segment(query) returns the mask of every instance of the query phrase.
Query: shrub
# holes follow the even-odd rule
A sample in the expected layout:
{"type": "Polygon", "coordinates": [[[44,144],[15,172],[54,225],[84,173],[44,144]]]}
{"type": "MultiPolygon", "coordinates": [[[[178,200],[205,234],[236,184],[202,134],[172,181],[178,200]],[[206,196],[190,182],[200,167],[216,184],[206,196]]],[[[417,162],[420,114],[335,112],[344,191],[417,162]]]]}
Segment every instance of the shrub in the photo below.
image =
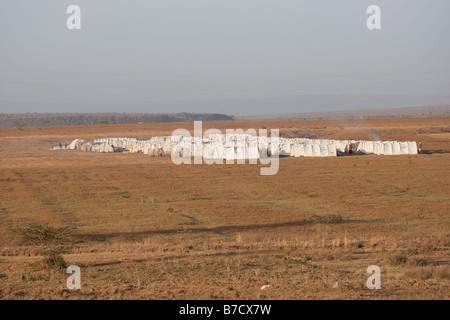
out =
{"type": "Polygon", "coordinates": [[[309,219],[313,222],[316,223],[331,224],[342,223],[343,221],[343,219],[341,215],[337,214],[333,214],[331,215],[320,216],[318,215],[314,215],[309,219]]]}
{"type": "Polygon", "coordinates": [[[428,265],[428,261],[425,259],[417,258],[415,258],[411,260],[410,263],[413,266],[426,266],[428,265]]]}
{"type": "Polygon", "coordinates": [[[305,263],[312,260],[312,257],[307,254],[308,253],[303,253],[300,258],[300,260],[304,263],[305,263]]]}
{"type": "Polygon", "coordinates": [[[51,268],[62,269],[67,268],[68,265],[62,256],[58,254],[52,254],[44,260],[45,264],[49,267],[51,268]]]}
{"type": "Polygon", "coordinates": [[[432,278],[437,279],[441,279],[446,280],[450,279],[450,267],[447,265],[440,265],[442,266],[426,267],[418,267],[411,269],[407,270],[404,274],[405,277],[414,279],[425,280],[432,278]]]}
{"type": "Polygon", "coordinates": [[[44,263],[49,267],[61,269],[66,267],[67,265],[61,255],[72,242],[70,236],[71,232],[76,228],[67,226],[65,227],[55,228],[45,224],[30,223],[23,227],[14,229],[13,232],[21,237],[21,242],[36,245],[40,247],[40,254],[45,256],[44,263]]]}
{"type": "Polygon", "coordinates": [[[415,269],[411,269],[405,272],[404,276],[408,278],[423,280],[426,280],[432,278],[432,270],[429,268],[413,268],[415,269]]]}
{"type": "Polygon", "coordinates": [[[407,261],[407,257],[403,254],[399,253],[397,254],[396,254],[389,256],[387,261],[390,265],[395,266],[401,265],[406,263],[407,261]]]}

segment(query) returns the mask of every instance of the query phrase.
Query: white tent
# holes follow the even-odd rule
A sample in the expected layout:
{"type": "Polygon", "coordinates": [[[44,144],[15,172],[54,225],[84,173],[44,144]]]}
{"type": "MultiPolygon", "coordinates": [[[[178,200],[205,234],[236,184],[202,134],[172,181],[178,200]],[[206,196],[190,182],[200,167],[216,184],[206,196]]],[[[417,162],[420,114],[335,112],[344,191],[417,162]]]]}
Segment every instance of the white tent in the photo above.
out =
{"type": "Polygon", "coordinates": [[[248,158],[251,159],[258,159],[259,157],[258,149],[256,144],[254,143],[250,145],[248,148],[249,152],[248,158]]]}
{"type": "Polygon", "coordinates": [[[401,154],[409,154],[409,151],[408,142],[400,142],[400,148],[401,154]]]}
{"type": "Polygon", "coordinates": [[[374,142],[372,141],[357,141],[356,144],[356,151],[357,153],[368,154],[373,154],[374,152],[374,142]]]}
{"type": "Polygon", "coordinates": [[[374,152],[374,142],[372,141],[365,141],[364,144],[364,151],[362,151],[366,154],[373,154],[374,152]]]}
{"type": "Polygon", "coordinates": [[[342,152],[346,152],[348,144],[348,141],[346,140],[342,140],[344,141],[339,141],[337,144],[337,151],[342,152]]]}
{"type": "Polygon", "coordinates": [[[392,142],[383,142],[383,155],[392,155],[392,142]]]}
{"type": "Polygon", "coordinates": [[[296,144],[294,144],[293,149],[293,153],[295,157],[305,156],[304,148],[304,144],[300,143],[296,144]]]}
{"type": "Polygon", "coordinates": [[[280,150],[279,154],[282,156],[290,156],[291,151],[291,147],[289,143],[282,143],[284,144],[280,144],[280,150]]]}
{"type": "Polygon", "coordinates": [[[321,156],[321,152],[320,145],[318,142],[317,144],[313,144],[312,147],[312,155],[316,157],[320,157],[321,156]]]}
{"type": "Polygon", "coordinates": [[[417,143],[414,141],[410,142],[408,142],[408,148],[409,154],[418,154],[418,152],[417,143]]]}
{"type": "Polygon", "coordinates": [[[326,144],[321,144],[320,147],[320,155],[321,157],[325,157],[329,156],[328,147],[328,145],[326,144]]]}
{"type": "Polygon", "coordinates": [[[333,144],[329,144],[328,147],[328,156],[337,156],[337,151],[336,146],[333,142],[333,144]]]}
{"type": "Polygon", "coordinates": [[[312,157],[313,155],[312,144],[305,144],[304,147],[304,156],[307,157],[312,157]]]}
{"type": "Polygon", "coordinates": [[[75,149],[79,149],[86,141],[81,139],[77,139],[73,140],[68,146],[67,149],[71,149],[71,150],[75,149]]]}
{"type": "Polygon", "coordinates": [[[392,153],[393,155],[397,155],[401,154],[401,152],[400,143],[396,141],[395,141],[393,142],[392,143],[392,153]]]}
{"type": "Polygon", "coordinates": [[[378,141],[315,139],[298,138],[294,139],[278,138],[274,140],[268,137],[258,137],[242,134],[234,134],[230,135],[211,135],[207,138],[203,138],[187,136],[158,136],[152,137],[147,140],[138,140],[134,138],[126,138],[122,137],[97,139],[92,142],[76,139],[69,144],[68,149],[77,149],[96,152],[113,152],[113,146],[127,149],[131,153],[141,153],[156,156],[163,152],[170,155],[174,147],[174,152],[181,152],[188,155],[213,159],[249,159],[266,158],[269,154],[273,155],[278,154],[283,156],[304,157],[324,157],[335,156],[340,152],[348,152],[348,146],[354,143],[356,152],[363,154],[390,155],[411,154],[417,154],[417,142],[378,141]]]}
{"type": "Polygon", "coordinates": [[[384,150],[383,147],[383,145],[381,141],[374,141],[373,146],[373,153],[377,155],[382,155],[384,150]]]}

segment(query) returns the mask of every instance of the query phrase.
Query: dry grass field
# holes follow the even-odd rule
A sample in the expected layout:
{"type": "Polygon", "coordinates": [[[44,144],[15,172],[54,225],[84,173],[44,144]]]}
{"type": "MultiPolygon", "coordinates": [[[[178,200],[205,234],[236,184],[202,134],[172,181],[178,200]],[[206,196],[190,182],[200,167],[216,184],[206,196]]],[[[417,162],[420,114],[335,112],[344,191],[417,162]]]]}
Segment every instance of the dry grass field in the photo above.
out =
{"type": "Polygon", "coordinates": [[[281,136],[310,136],[341,139],[374,139],[423,142],[424,154],[395,156],[360,155],[330,158],[281,158],[279,173],[273,176],[260,176],[260,165],[173,165],[170,159],[138,154],[112,153],[87,153],[75,150],[49,150],[60,142],[69,144],[74,138],[131,137],[144,139],[154,135],[170,135],[175,128],[193,129],[193,123],[148,124],[0,129],[0,299],[337,299],[450,299],[450,118],[418,118],[414,119],[384,119],[336,121],[322,120],[258,122],[219,122],[203,123],[203,128],[269,128],[280,129],[281,136]],[[81,267],[81,290],[67,290],[65,270],[46,267],[38,245],[24,244],[13,230],[28,223],[47,224],[53,227],[73,226],[71,247],[62,255],[67,263],[81,267]],[[381,267],[381,290],[370,290],[366,288],[367,268],[370,264],[381,267]]]}

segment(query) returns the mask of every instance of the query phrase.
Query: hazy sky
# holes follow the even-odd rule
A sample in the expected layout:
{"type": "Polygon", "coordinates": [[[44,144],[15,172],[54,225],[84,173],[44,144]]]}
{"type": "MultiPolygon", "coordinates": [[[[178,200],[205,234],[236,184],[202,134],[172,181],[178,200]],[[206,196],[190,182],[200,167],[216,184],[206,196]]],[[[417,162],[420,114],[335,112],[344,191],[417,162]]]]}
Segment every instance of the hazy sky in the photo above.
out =
{"type": "Polygon", "coordinates": [[[407,106],[429,104],[450,104],[450,0],[304,0],[38,0],[1,0],[0,5],[0,113],[27,112],[213,112],[238,115],[321,111],[357,108],[407,106]],[[381,30],[367,30],[367,7],[373,3],[381,7],[381,30]],[[81,30],[67,30],[67,6],[75,4],[81,7],[81,30]]]}

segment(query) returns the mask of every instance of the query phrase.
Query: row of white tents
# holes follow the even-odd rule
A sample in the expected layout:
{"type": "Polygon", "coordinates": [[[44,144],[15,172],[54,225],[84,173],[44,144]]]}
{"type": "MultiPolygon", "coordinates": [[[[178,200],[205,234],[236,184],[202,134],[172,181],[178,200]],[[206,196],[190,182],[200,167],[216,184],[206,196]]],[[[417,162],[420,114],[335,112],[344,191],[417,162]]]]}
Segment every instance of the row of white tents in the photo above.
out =
{"type": "Polygon", "coordinates": [[[354,154],[361,154],[392,155],[417,154],[417,142],[343,140],[321,139],[305,139],[301,138],[293,139],[250,136],[246,134],[234,134],[232,135],[210,135],[208,139],[188,136],[158,136],[145,140],[139,140],[132,138],[107,138],[99,139],[89,142],[79,139],[74,140],[68,145],[68,149],[75,149],[94,152],[106,152],[123,151],[131,153],[141,153],[154,156],[169,155],[174,152],[184,156],[199,156],[212,159],[252,159],[274,155],[300,157],[327,157],[336,156],[348,153],[350,145],[354,154]]]}
{"type": "Polygon", "coordinates": [[[349,146],[352,146],[352,152],[356,154],[396,155],[411,154],[417,154],[417,145],[415,141],[406,142],[390,141],[366,141],[344,140],[312,139],[309,139],[305,141],[289,141],[286,143],[280,142],[281,148],[280,154],[285,155],[298,157],[303,156],[311,156],[315,157],[324,156],[333,156],[348,153],[349,149],[349,146]]]}

